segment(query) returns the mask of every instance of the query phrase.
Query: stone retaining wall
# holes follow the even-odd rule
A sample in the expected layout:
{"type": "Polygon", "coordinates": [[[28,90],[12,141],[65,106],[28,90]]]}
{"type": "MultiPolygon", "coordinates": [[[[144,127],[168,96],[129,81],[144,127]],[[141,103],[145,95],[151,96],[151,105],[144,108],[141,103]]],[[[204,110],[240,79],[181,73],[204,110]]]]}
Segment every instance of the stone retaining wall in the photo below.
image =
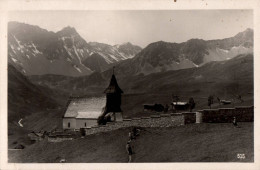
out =
{"type": "MultiPolygon", "coordinates": [[[[94,134],[97,133],[110,131],[115,130],[120,128],[136,126],[139,127],[167,127],[184,125],[185,123],[185,115],[180,113],[181,114],[166,114],[156,115],[149,117],[136,118],[128,119],[123,119],[123,121],[115,122],[109,122],[105,125],[93,126],[95,127],[87,128],[85,129],[86,135],[94,134]]],[[[194,117],[194,121],[195,119],[195,113],[193,113],[194,117]]],[[[187,118],[189,117],[187,116],[186,116],[187,118]]]]}
{"type": "MultiPolygon", "coordinates": [[[[99,125],[84,129],[87,136],[88,135],[95,134],[97,133],[111,131],[122,128],[135,126],[138,127],[167,127],[178,126],[187,124],[192,123],[227,123],[232,121],[234,116],[236,117],[238,122],[252,122],[254,119],[254,106],[245,106],[243,107],[230,108],[210,109],[200,110],[195,113],[195,112],[176,113],[166,114],[155,115],[148,117],[136,118],[128,119],[124,119],[121,121],[113,122],[109,122],[105,125],[99,125]]],[[[66,140],[72,140],[71,136],[63,137],[58,136],[54,137],[49,136],[48,141],[51,142],[60,142],[66,140]]]]}
{"type": "Polygon", "coordinates": [[[57,142],[61,142],[69,140],[73,140],[73,138],[68,138],[54,137],[48,137],[48,142],[55,142],[53,143],[57,142]]]}
{"type": "Polygon", "coordinates": [[[207,109],[198,111],[198,113],[196,113],[197,121],[195,122],[200,123],[204,122],[207,123],[223,123],[232,122],[234,116],[237,120],[239,122],[252,122],[254,119],[254,106],[240,106],[242,107],[229,108],[211,109],[207,109]]]}

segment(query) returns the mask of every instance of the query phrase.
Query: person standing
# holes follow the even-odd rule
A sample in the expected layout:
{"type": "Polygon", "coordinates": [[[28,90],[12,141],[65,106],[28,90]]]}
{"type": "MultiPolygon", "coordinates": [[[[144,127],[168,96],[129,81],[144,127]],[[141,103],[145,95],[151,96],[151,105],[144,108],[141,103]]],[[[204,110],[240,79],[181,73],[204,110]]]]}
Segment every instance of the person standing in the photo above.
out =
{"type": "Polygon", "coordinates": [[[233,116],[233,121],[232,122],[235,127],[238,127],[237,121],[235,116],[234,118],[233,116]]]}
{"type": "Polygon", "coordinates": [[[132,148],[130,144],[130,141],[128,141],[126,145],[126,149],[128,154],[129,160],[128,158],[128,162],[129,164],[132,160],[132,155],[133,153],[132,148]]]}

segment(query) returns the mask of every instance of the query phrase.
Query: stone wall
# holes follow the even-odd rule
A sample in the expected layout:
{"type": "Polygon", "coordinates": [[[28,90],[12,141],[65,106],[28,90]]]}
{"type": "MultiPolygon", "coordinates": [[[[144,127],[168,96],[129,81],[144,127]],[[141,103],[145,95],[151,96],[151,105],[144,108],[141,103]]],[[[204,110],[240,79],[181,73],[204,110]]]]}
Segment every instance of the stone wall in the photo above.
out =
{"type": "Polygon", "coordinates": [[[184,124],[186,124],[195,123],[196,121],[196,113],[194,112],[186,112],[181,114],[184,115],[184,122],[185,120],[184,124]]]}
{"type": "Polygon", "coordinates": [[[203,123],[201,122],[210,123],[225,123],[232,122],[234,116],[237,120],[239,122],[252,122],[254,119],[254,107],[252,106],[240,106],[242,107],[229,108],[211,109],[207,109],[198,111],[198,113],[196,113],[197,123],[203,123]]]}
{"type": "MultiPolygon", "coordinates": [[[[166,114],[156,115],[149,117],[136,118],[128,119],[123,119],[123,121],[117,122],[109,122],[105,125],[93,126],[95,127],[87,128],[85,129],[86,135],[94,134],[97,133],[110,131],[115,130],[120,128],[137,126],[138,127],[167,127],[184,125],[185,123],[185,115],[180,113],[181,114],[177,114],[171,113],[173,114],[166,114]]],[[[195,121],[195,112],[193,115],[195,121]]]]}
{"type": "Polygon", "coordinates": [[[57,142],[61,142],[69,140],[73,140],[73,138],[68,138],[62,137],[64,138],[58,137],[48,137],[48,142],[55,142],[53,143],[57,142]]]}

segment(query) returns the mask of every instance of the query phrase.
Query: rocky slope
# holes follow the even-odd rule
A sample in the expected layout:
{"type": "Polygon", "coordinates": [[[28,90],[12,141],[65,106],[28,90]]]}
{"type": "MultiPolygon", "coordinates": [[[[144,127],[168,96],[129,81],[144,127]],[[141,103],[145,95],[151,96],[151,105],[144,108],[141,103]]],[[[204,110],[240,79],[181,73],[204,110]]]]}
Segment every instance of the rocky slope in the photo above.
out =
{"type": "Polygon", "coordinates": [[[56,33],[48,31],[37,26],[15,22],[10,22],[8,25],[8,62],[17,68],[21,72],[26,75],[36,75],[51,74],[73,76],[77,76],[88,75],[96,71],[104,71],[115,63],[132,57],[142,49],[129,43],[126,45],[111,46],[106,44],[96,43],[87,43],[77,32],[74,27],[66,27],[56,33]]]}

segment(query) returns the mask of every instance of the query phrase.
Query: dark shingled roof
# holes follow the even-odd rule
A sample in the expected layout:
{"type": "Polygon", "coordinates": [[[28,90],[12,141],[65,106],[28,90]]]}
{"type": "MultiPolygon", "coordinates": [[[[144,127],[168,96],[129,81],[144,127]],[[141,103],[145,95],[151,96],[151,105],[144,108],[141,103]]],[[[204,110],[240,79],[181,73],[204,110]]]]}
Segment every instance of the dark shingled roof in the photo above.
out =
{"type": "Polygon", "coordinates": [[[123,93],[123,92],[120,87],[119,87],[116,79],[114,73],[111,78],[111,80],[109,86],[105,89],[104,93],[123,93]]]}

